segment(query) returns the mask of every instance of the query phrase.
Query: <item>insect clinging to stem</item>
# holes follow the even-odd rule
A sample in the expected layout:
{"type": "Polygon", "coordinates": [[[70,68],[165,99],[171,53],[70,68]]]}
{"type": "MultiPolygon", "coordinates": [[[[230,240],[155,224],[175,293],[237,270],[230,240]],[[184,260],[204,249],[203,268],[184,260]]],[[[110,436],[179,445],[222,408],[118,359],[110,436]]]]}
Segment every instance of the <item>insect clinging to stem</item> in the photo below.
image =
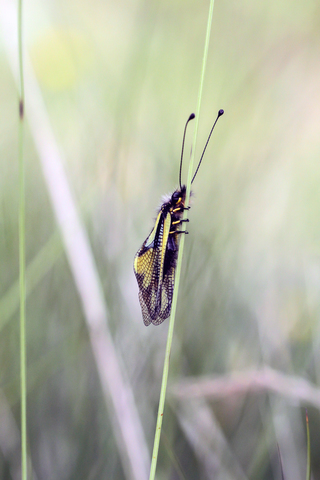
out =
{"type": "MultiPolygon", "coordinates": [[[[188,232],[178,228],[190,220],[182,218],[184,210],[191,208],[185,205],[186,193],[186,186],[181,184],[182,164],[186,131],[189,122],[196,117],[192,112],[185,125],[182,146],[179,175],[179,187],[173,193],[162,205],[158,213],[153,229],[136,254],[134,260],[134,270],[139,288],[139,299],[144,323],[147,327],[151,323],[157,326],[170,316],[174,286],[176,265],[179,246],[179,234],[187,234],[188,232]]],[[[221,108],[210,132],[191,182],[192,184],[196,176],[214,128],[220,116],[225,112],[221,108]]]]}

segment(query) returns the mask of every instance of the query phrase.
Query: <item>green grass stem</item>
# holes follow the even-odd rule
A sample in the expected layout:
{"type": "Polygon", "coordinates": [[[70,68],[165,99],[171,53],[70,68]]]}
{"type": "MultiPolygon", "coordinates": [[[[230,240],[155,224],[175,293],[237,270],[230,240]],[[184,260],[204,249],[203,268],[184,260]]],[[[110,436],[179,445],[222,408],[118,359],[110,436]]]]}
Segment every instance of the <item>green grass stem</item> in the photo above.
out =
{"type": "MultiPolygon", "coordinates": [[[[179,287],[185,236],[181,234],[175,279],[175,285],[172,302],[172,306],[168,332],[165,356],[163,372],[160,395],[157,419],[152,457],[149,480],[154,480],[156,471],[159,448],[164,410],[168,377],[170,358],[173,336],[176,310],[179,287]]],[[[192,153],[189,164],[187,185],[186,198],[186,206],[189,203],[192,175],[197,135],[203,88],[211,30],[212,20],[213,16],[214,0],[211,0],[209,10],[204,51],[202,65],[199,90],[194,133],[192,153]]],[[[184,212],[184,218],[187,218],[187,209],[184,212]]]]}
{"type": "Polygon", "coordinates": [[[19,62],[19,135],[18,139],[19,145],[18,151],[19,161],[19,279],[20,301],[20,379],[21,401],[21,474],[22,480],[27,480],[27,430],[26,407],[26,298],[25,267],[26,263],[25,256],[25,176],[24,153],[24,90],[23,67],[22,34],[22,0],[18,1],[18,40],[19,62]]]}

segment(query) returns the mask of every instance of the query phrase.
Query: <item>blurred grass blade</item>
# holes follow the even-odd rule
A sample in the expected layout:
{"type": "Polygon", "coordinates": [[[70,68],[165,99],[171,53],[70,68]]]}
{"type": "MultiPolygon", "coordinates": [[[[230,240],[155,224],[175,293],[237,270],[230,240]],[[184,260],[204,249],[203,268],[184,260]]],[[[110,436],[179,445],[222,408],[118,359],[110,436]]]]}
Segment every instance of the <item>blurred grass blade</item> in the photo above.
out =
{"type": "MultiPolygon", "coordinates": [[[[182,260],[184,245],[185,235],[181,235],[179,247],[179,251],[175,276],[175,282],[169,326],[162,379],[158,411],[154,442],[149,480],[154,480],[156,471],[160,440],[166,393],[169,369],[171,351],[178,294],[179,288],[182,260]]],[[[213,14],[214,0],[211,0],[209,10],[204,51],[198,98],[196,121],[192,152],[189,165],[186,198],[186,206],[189,202],[191,184],[193,164],[196,142],[202,95],[210,37],[213,14]]],[[[187,210],[184,210],[183,220],[187,218],[187,210]]]]}
{"type": "Polygon", "coordinates": [[[282,459],[279,445],[277,442],[278,455],[280,467],[281,473],[281,479],[284,480],[285,480],[283,469],[282,459]]]}
{"type": "MultiPolygon", "coordinates": [[[[79,216],[77,209],[63,166],[61,155],[53,133],[42,95],[27,54],[24,55],[25,72],[25,82],[28,93],[28,109],[27,116],[30,129],[37,151],[54,212],[60,228],[65,250],[81,302],[100,379],[106,402],[109,409],[114,434],[125,475],[128,480],[143,480],[147,478],[148,464],[148,449],[131,388],[122,370],[108,325],[108,313],[99,277],[87,234],[79,216]]],[[[15,5],[6,0],[0,0],[1,17],[0,15],[1,30],[4,40],[4,47],[14,76],[18,83],[18,76],[15,60],[15,40],[17,33],[15,5]]]]}
{"type": "Polygon", "coordinates": [[[251,392],[272,392],[282,397],[301,402],[307,402],[320,410],[320,389],[316,387],[308,381],[298,376],[288,375],[268,367],[265,367],[260,369],[237,372],[223,376],[209,376],[190,378],[178,382],[170,388],[170,393],[177,398],[183,400],[187,398],[195,398],[222,399],[251,392]]]}
{"type": "MultiPolygon", "coordinates": [[[[48,272],[54,265],[63,252],[61,241],[59,234],[55,232],[43,247],[38,251],[33,259],[26,266],[25,274],[26,284],[26,299],[34,289],[48,272]]],[[[5,326],[16,311],[19,305],[19,280],[16,280],[7,291],[0,299],[0,332],[5,326]]]]}
{"type": "Polygon", "coordinates": [[[18,137],[19,145],[18,153],[19,157],[19,280],[20,302],[20,381],[21,403],[21,472],[22,480],[27,480],[28,473],[27,470],[27,418],[26,411],[27,407],[26,364],[26,297],[25,274],[25,267],[26,263],[25,256],[25,175],[24,152],[24,87],[23,64],[22,23],[22,0],[19,0],[18,5],[17,25],[18,45],[19,67],[19,133],[18,137]]]}
{"type": "MultiPolygon", "coordinates": [[[[20,452],[21,444],[20,431],[15,418],[11,406],[1,388],[0,391],[0,447],[3,460],[6,464],[6,468],[10,473],[10,475],[5,477],[14,480],[21,480],[22,476],[21,467],[21,459],[20,452]]],[[[32,460],[28,454],[27,456],[27,463],[32,480],[38,480],[32,464],[32,460]]]]}
{"type": "Polygon", "coordinates": [[[162,437],[165,448],[169,458],[170,458],[176,474],[179,480],[187,480],[187,478],[184,473],[180,462],[171,444],[170,443],[168,438],[164,431],[162,433],[162,437]]]}
{"type": "Polygon", "coordinates": [[[179,423],[185,437],[206,474],[205,478],[212,479],[218,478],[220,479],[247,480],[251,477],[246,474],[214,414],[210,404],[202,399],[187,399],[186,401],[174,402],[173,407],[179,423]]]}
{"type": "Polygon", "coordinates": [[[306,421],[307,439],[307,465],[306,480],[310,480],[311,478],[311,457],[310,438],[309,423],[308,412],[306,408],[306,421]]]}

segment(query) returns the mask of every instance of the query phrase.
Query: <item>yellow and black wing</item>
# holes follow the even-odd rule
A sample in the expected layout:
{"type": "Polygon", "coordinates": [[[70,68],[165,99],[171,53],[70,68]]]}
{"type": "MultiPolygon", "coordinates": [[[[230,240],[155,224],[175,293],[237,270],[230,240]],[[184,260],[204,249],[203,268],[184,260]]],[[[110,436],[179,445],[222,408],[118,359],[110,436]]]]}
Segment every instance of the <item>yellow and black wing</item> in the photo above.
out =
{"type": "Polygon", "coordinates": [[[139,288],[139,299],[142,311],[144,324],[147,326],[151,323],[158,325],[170,315],[173,293],[175,268],[170,266],[165,273],[164,269],[171,222],[171,215],[169,211],[165,215],[161,209],[158,215],[153,229],[137,253],[134,260],[134,270],[137,280],[139,288]]]}

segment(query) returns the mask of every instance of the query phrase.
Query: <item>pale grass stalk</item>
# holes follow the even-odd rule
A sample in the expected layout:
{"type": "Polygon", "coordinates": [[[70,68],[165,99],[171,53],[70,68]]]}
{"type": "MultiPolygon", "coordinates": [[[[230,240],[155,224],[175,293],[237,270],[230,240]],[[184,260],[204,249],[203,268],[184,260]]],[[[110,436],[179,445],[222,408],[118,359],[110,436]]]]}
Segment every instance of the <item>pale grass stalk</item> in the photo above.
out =
{"type": "Polygon", "coordinates": [[[174,410],[181,428],[186,438],[207,475],[207,478],[222,478],[226,480],[249,480],[229,443],[210,405],[206,400],[201,398],[193,399],[188,398],[185,402],[172,402],[174,410]]]}
{"type": "Polygon", "coordinates": [[[257,370],[252,370],[232,373],[224,376],[215,377],[211,376],[192,378],[178,382],[170,388],[170,394],[180,400],[184,400],[200,398],[214,400],[239,396],[242,396],[248,393],[260,393],[265,392],[274,393],[278,396],[290,400],[295,404],[298,402],[302,405],[307,403],[320,410],[320,389],[307,380],[301,377],[287,374],[268,367],[257,370]]]}
{"type": "MultiPolygon", "coordinates": [[[[31,134],[35,143],[44,177],[71,269],[81,302],[100,379],[106,402],[110,412],[110,417],[125,475],[128,480],[143,480],[147,478],[149,454],[132,391],[116,351],[108,326],[108,313],[99,277],[87,234],[80,218],[63,166],[63,160],[54,136],[41,92],[26,51],[24,58],[25,70],[25,85],[28,96],[27,117],[31,134]]],[[[7,56],[14,76],[18,83],[18,74],[15,61],[15,40],[17,33],[14,4],[7,0],[0,0],[0,24],[7,56]]]]}

